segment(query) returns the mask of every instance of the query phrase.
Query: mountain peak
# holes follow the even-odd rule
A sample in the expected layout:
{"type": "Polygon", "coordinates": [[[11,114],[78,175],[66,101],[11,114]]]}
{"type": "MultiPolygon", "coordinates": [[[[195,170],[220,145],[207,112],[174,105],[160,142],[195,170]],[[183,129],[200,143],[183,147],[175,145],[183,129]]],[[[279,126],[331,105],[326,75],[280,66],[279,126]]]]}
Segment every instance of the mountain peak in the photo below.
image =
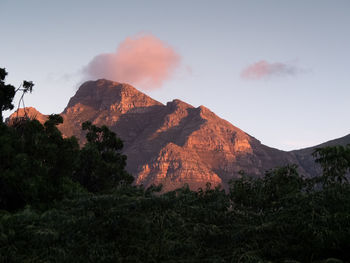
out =
{"type": "Polygon", "coordinates": [[[100,79],[95,81],[88,81],[82,84],[74,96],[70,100],[64,112],[71,108],[78,107],[90,107],[96,110],[102,111],[103,110],[115,110],[124,113],[133,108],[154,106],[155,105],[162,105],[161,103],[155,100],[128,84],[124,83],[116,82],[104,79],[100,79]]]}

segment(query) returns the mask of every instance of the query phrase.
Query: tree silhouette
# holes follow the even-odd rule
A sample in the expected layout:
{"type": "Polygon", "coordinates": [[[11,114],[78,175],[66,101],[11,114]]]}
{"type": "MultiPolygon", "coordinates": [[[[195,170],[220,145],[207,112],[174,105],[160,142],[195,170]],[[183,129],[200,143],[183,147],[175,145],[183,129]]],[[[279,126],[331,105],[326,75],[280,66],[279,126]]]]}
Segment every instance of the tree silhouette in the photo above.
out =
{"type": "Polygon", "coordinates": [[[335,183],[336,182],[341,183],[347,180],[346,174],[350,171],[350,145],[344,146],[339,145],[335,146],[329,146],[321,148],[317,148],[312,155],[317,159],[315,161],[320,164],[323,170],[323,175],[322,177],[324,186],[335,183]]]}
{"type": "Polygon", "coordinates": [[[23,81],[22,85],[15,91],[17,93],[18,91],[22,91],[22,94],[19,100],[17,110],[17,116],[18,118],[19,110],[22,101],[23,110],[24,110],[25,117],[27,117],[26,108],[25,104],[24,103],[24,95],[29,92],[30,93],[32,93],[33,88],[34,84],[32,81],[23,81]]]}
{"type": "Polygon", "coordinates": [[[21,102],[22,103],[24,110],[26,116],[26,113],[24,101],[24,95],[29,92],[30,93],[32,92],[34,84],[32,81],[23,81],[19,88],[15,89],[15,87],[14,86],[9,84],[5,84],[5,79],[8,73],[7,73],[5,68],[0,68],[0,123],[3,123],[3,111],[10,110],[14,109],[13,101],[14,97],[18,91],[22,91],[22,94],[19,100],[18,104],[17,113],[17,118],[18,116],[18,110],[20,106],[21,102]]]}
{"type": "Polygon", "coordinates": [[[82,129],[87,131],[86,138],[87,138],[87,142],[81,150],[80,155],[80,163],[76,175],[76,179],[91,192],[97,192],[113,188],[121,183],[129,184],[133,181],[133,177],[125,171],[126,163],[126,156],[120,153],[120,152],[123,147],[123,142],[117,137],[115,133],[109,130],[106,126],[98,127],[90,123],[92,122],[84,122],[82,125],[82,129]]]}
{"type": "Polygon", "coordinates": [[[15,91],[15,87],[9,84],[5,84],[5,79],[7,75],[8,74],[4,68],[0,68],[0,122],[3,123],[3,111],[9,110],[13,110],[14,106],[12,102],[16,92],[15,91]]]}

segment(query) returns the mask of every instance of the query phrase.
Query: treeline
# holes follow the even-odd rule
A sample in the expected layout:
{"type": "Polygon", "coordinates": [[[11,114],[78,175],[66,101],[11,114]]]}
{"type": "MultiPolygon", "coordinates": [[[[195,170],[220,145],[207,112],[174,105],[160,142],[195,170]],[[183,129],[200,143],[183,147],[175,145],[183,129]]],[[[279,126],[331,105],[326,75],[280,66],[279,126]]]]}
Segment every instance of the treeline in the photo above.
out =
{"type": "MultiPolygon", "coordinates": [[[[63,120],[59,115],[51,115],[45,124],[26,118],[16,119],[8,124],[0,122],[0,262],[350,262],[350,187],[346,175],[350,169],[350,146],[328,147],[316,150],[315,155],[323,170],[323,176],[315,178],[305,178],[298,174],[296,165],[281,167],[267,172],[264,178],[250,178],[242,173],[240,179],[232,181],[228,193],[218,187],[213,188],[208,184],[207,188],[192,191],[186,187],[160,195],[160,187],[144,188],[132,185],[133,177],[125,171],[126,157],[121,152],[123,145],[120,139],[106,127],[97,127],[86,121],[82,127],[86,132],[87,143],[81,149],[75,137],[63,138],[57,127],[63,120]]],[[[2,94],[6,74],[0,74],[1,111],[5,110],[2,94]]]]}

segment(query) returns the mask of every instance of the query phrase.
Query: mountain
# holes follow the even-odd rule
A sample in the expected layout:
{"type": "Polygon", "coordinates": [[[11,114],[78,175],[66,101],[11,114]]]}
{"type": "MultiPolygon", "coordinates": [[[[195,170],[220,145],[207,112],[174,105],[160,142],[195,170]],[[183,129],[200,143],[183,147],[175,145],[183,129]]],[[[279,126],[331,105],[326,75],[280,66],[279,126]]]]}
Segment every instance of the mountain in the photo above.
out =
{"type": "MultiPolygon", "coordinates": [[[[101,80],[85,82],[71,99],[63,112],[64,123],[58,127],[65,136],[76,136],[82,145],[85,141],[85,136],[81,129],[81,124],[88,119],[95,125],[107,125],[125,142],[123,151],[128,157],[127,170],[134,175],[136,184],[142,184],[147,187],[153,184],[162,184],[165,192],[188,184],[193,190],[205,186],[208,181],[213,185],[221,184],[224,188],[228,188],[228,182],[233,178],[240,177],[239,171],[244,170],[246,174],[257,177],[262,176],[266,170],[279,166],[294,163],[300,166],[300,172],[312,177],[314,170],[308,168],[308,152],[302,150],[290,152],[286,152],[263,145],[258,140],[216,115],[204,106],[196,108],[179,100],[174,100],[165,105],[151,98],[130,85],[102,79],[101,80]]],[[[46,117],[36,112],[34,113],[42,119],[46,117]]]]}

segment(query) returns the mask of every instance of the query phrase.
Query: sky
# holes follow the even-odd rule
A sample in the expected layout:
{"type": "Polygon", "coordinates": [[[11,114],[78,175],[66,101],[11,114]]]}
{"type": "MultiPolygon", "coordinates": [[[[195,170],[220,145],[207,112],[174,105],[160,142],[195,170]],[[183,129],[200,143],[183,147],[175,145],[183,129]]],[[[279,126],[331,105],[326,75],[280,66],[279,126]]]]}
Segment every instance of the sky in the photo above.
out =
{"type": "Polygon", "coordinates": [[[25,97],[26,106],[32,106],[44,114],[61,113],[82,82],[91,79],[106,78],[131,84],[153,98],[163,103],[178,98],[196,107],[203,105],[268,146],[284,150],[292,150],[311,146],[350,134],[350,1],[346,0],[278,0],[209,1],[205,0],[149,1],[94,1],[0,0],[0,67],[5,67],[9,74],[5,81],[18,87],[24,79],[35,82],[34,92],[25,97]]]}

